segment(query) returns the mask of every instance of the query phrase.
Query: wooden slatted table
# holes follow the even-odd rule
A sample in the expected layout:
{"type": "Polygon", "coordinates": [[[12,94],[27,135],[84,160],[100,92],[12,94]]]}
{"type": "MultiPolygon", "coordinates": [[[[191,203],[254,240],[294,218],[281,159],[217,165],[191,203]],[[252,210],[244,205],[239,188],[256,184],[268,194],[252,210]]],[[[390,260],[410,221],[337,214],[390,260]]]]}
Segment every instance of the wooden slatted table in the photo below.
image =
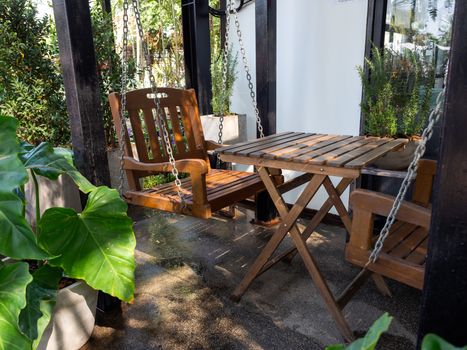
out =
{"type": "MultiPolygon", "coordinates": [[[[360,176],[362,168],[391,151],[398,149],[406,143],[405,139],[333,135],[292,132],[285,132],[238,144],[221,148],[218,151],[223,161],[255,166],[267,190],[276,206],[282,221],[278,228],[249,269],[244,278],[232,294],[232,299],[239,300],[254,279],[278,262],[286,258],[291,259],[297,250],[303,260],[310,275],[317,287],[340,331],[346,340],[353,341],[353,334],[342,313],[344,302],[335,299],[305,243],[330,209],[334,206],[350,234],[351,228],[351,219],[340,197],[353,180],[360,176]],[[327,191],[328,198],[303,231],[298,228],[296,221],[321,186],[327,191]],[[271,175],[271,169],[291,170],[305,173],[288,183],[278,186],[271,175]],[[282,194],[302,184],[306,184],[305,188],[290,211],[283,198],[282,194]],[[289,232],[295,247],[273,257],[274,253],[289,232]],[[332,183],[329,176],[334,176],[342,178],[337,186],[332,183]]],[[[374,278],[380,288],[384,289],[384,281],[374,278]]]]}

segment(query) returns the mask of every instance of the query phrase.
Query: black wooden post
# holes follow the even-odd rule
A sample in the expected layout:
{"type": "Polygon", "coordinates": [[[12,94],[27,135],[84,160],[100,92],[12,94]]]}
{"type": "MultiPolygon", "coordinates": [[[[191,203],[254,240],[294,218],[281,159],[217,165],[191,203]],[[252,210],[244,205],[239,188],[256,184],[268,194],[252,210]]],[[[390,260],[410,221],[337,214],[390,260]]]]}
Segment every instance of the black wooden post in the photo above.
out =
{"type": "Polygon", "coordinates": [[[111,12],[112,14],[111,0],[101,0],[101,6],[103,11],[110,14],[111,12]]]}
{"type": "Polygon", "coordinates": [[[96,62],[92,33],[90,13],[88,0],[53,0],[53,5],[60,55],[60,59],[65,87],[67,108],[70,120],[73,148],[76,166],[91,182],[97,185],[110,185],[110,178],[107,160],[103,121],[100,106],[100,96],[96,62]]]}
{"type": "MultiPolygon", "coordinates": [[[[387,0],[368,0],[367,17],[366,32],[365,53],[365,57],[371,58],[371,51],[374,46],[380,48],[384,48],[384,37],[386,25],[387,0]]],[[[364,134],[364,119],[361,115],[360,122],[360,134],[364,134]]],[[[368,77],[368,66],[366,62],[362,62],[364,66],[366,76],[368,77]]],[[[362,91],[362,100],[364,97],[362,91]]]]}
{"type": "Polygon", "coordinates": [[[467,40],[467,1],[456,1],[454,17],[449,71],[448,72],[445,112],[443,119],[441,149],[434,191],[433,211],[428,246],[428,253],[422,302],[419,336],[419,346],[423,336],[428,333],[436,333],[458,346],[467,345],[467,139],[466,135],[467,125],[467,40]]]}
{"type": "MultiPolygon", "coordinates": [[[[79,171],[90,181],[96,185],[110,185],[110,178],[107,157],[103,120],[101,110],[98,77],[92,32],[89,4],[89,0],[53,0],[53,7],[59,47],[60,57],[66,96],[67,109],[70,120],[73,150],[75,163],[79,171]]],[[[119,305],[119,300],[104,294],[99,295],[99,308],[104,311],[119,305]]]]}
{"type": "Polygon", "coordinates": [[[256,35],[256,81],[257,103],[265,135],[270,135],[276,133],[276,73],[277,67],[276,63],[277,59],[276,51],[277,45],[276,41],[277,23],[277,0],[256,0],[255,5],[256,35]]]}
{"type": "Polygon", "coordinates": [[[185,73],[186,87],[196,89],[199,107],[201,114],[211,114],[212,85],[210,69],[211,61],[210,35],[209,20],[209,0],[182,0],[182,17],[185,65],[185,73]]]}
{"type": "MultiPolygon", "coordinates": [[[[255,5],[256,49],[256,81],[257,103],[265,136],[276,133],[276,63],[277,57],[276,53],[277,11],[277,0],[256,0],[255,5]]],[[[260,192],[256,197],[256,214],[255,221],[265,223],[274,222],[278,215],[275,206],[267,192],[260,192]]]]}

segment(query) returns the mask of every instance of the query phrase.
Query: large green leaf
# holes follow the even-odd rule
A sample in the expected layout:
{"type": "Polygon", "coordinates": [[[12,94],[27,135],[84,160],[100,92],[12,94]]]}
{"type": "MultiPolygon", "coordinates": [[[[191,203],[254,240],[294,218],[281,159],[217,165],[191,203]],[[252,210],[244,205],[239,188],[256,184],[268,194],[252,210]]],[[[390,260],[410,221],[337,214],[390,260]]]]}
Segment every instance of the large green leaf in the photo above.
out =
{"type": "Polygon", "coordinates": [[[15,259],[46,259],[51,256],[40,248],[37,243],[36,238],[30,226],[25,219],[22,212],[23,208],[23,204],[20,198],[12,192],[0,192],[0,253],[15,259]]]}
{"type": "Polygon", "coordinates": [[[17,120],[13,118],[0,115],[0,192],[10,192],[16,188],[27,182],[28,176],[25,168],[18,157],[19,145],[16,135],[16,131],[18,124],[17,120]]]}
{"type": "Polygon", "coordinates": [[[44,265],[33,273],[33,280],[28,286],[26,292],[27,305],[21,312],[19,316],[19,324],[20,328],[30,339],[34,341],[33,348],[36,348],[45,329],[50,322],[56,301],[58,285],[63,273],[62,269],[54,267],[48,265],[44,265]]]}
{"type": "Polygon", "coordinates": [[[88,193],[95,188],[75,167],[73,164],[71,151],[61,148],[54,148],[50,143],[44,142],[37,146],[32,148],[27,144],[22,144],[23,151],[20,155],[22,161],[27,169],[32,169],[36,174],[55,180],[61,175],[65,173],[71,177],[83,193],[88,193]]]}
{"type": "Polygon", "coordinates": [[[28,272],[29,265],[23,262],[8,264],[0,264],[0,350],[22,350],[31,348],[31,342],[20,330],[18,323],[18,319],[21,309],[25,307],[26,303],[26,289],[28,285],[32,280],[32,276],[28,272]]]}
{"type": "Polygon", "coordinates": [[[374,350],[379,339],[382,333],[386,332],[391,324],[392,318],[388,313],[384,313],[379,319],[375,321],[366,334],[363,338],[358,339],[347,346],[342,345],[340,344],[327,347],[326,350],[374,350]]]}
{"type": "Polygon", "coordinates": [[[90,193],[86,207],[81,214],[77,214],[73,209],[53,208],[47,210],[42,217],[39,224],[39,244],[51,253],[59,257],[50,260],[51,265],[62,267],[67,275],[76,278],[85,280],[93,289],[98,289],[126,301],[132,301],[134,290],[134,272],[135,264],[134,257],[135,239],[131,219],[126,215],[127,205],[119,196],[117,191],[104,187],[98,187],[90,193]]]}
{"type": "Polygon", "coordinates": [[[423,339],[421,349],[424,350],[467,350],[467,346],[462,347],[458,347],[454,346],[435,334],[427,334],[423,339]]]}

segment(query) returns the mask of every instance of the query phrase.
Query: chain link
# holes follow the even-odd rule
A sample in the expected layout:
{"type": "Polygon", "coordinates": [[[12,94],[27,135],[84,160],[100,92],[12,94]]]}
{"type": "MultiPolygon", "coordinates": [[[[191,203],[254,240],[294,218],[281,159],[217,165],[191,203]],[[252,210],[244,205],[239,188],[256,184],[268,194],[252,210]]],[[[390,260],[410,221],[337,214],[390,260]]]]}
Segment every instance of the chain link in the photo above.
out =
{"type": "MultiPolygon", "coordinates": [[[[224,117],[228,111],[227,110],[228,102],[226,102],[229,97],[228,94],[227,84],[228,68],[229,45],[230,37],[230,26],[231,18],[229,14],[230,13],[231,1],[229,0],[226,11],[226,18],[224,44],[222,58],[222,85],[223,89],[221,93],[222,93],[221,104],[221,114],[218,116],[219,118],[218,144],[222,145],[223,139],[224,117]]],[[[221,168],[221,160],[220,155],[221,154],[217,153],[217,168],[221,168]]]]}
{"type": "Polygon", "coordinates": [[[238,40],[243,63],[247,81],[248,81],[248,87],[250,91],[250,95],[251,99],[254,109],[256,120],[257,128],[261,139],[265,136],[260,116],[260,113],[257,104],[256,94],[254,90],[254,86],[252,82],[252,79],[244,45],[242,34],[239,21],[237,8],[234,5],[234,0],[229,0],[228,3],[229,4],[228,9],[226,16],[229,17],[230,14],[233,14],[235,23],[238,40]]]}
{"type": "Polygon", "coordinates": [[[172,174],[175,178],[175,184],[177,188],[177,194],[184,209],[186,206],[186,202],[183,195],[182,183],[179,177],[179,172],[176,166],[176,162],[173,154],[173,150],[169,135],[167,121],[164,121],[162,117],[164,115],[161,108],[157,90],[157,86],[154,75],[151,68],[151,58],[149,49],[146,41],[144,37],[144,33],[140,14],[138,0],[132,0],[138,32],[142,45],[145,58],[145,68],[148,73],[153,100],[156,107],[156,118],[158,119],[162,132],[168,158],[172,168],[171,170],[172,174]]]}
{"type": "Polygon", "coordinates": [[[414,157],[408,168],[407,174],[403,180],[401,187],[396,197],[392,208],[391,209],[384,226],[381,231],[374,248],[370,255],[368,260],[364,267],[365,270],[369,265],[377,260],[382,250],[385,241],[390,232],[390,230],[396,219],[397,214],[404,200],[405,196],[412,181],[416,177],[419,161],[424,154],[426,149],[426,145],[428,141],[432,136],[433,132],[433,128],[440,118],[441,117],[444,104],[445,89],[443,88],[437,98],[435,107],[431,112],[429,117],[427,126],[422,133],[421,140],[415,151],[414,157]]]}
{"type": "Polygon", "coordinates": [[[128,73],[128,54],[127,50],[128,44],[128,11],[129,5],[128,0],[123,0],[123,36],[122,59],[122,73],[120,92],[121,96],[120,119],[121,124],[120,125],[119,145],[120,157],[120,167],[119,178],[118,191],[122,197],[124,193],[124,176],[125,138],[125,134],[127,134],[126,117],[126,92],[128,73]]]}
{"type": "MultiPolygon", "coordinates": [[[[158,97],[157,86],[154,75],[151,68],[151,56],[146,42],[144,39],[144,33],[139,8],[138,0],[132,0],[132,3],[136,21],[138,34],[142,44],[143,51],[145,58],[145,69],[148,73],[151,91],[156,109],[156,117],[163,135],[166,150],[172,173],[175,178],[175,184],[177,188],[177,194],[181,202],[182,208],[186,208],[186,202],[182,193],[182,186],[175,160],[166,122],[162,118],[162,109],[160,105],[160,101],[158,97]]],[[[122,56],[122,72],[121,103],[121,122],[122,130],[120,138],[121,163],[119,192],[123,195],[123,181],[124,149],[124,140],[126,128],[126,91],[128,68],[128,59],[126,49],[128,45],[128,18],[129,0],[124,0],[123,5],[124,12],[123,19],[124,24],[123,33],[123,40],[124,44],[122,56]]]]}

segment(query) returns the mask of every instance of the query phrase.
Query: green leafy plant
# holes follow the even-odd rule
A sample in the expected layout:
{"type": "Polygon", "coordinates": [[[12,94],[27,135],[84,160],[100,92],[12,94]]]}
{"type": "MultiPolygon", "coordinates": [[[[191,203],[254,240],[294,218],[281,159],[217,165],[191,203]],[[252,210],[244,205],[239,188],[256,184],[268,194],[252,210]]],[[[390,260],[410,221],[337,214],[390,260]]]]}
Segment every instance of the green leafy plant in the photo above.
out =
{"type": "Polygon", "coordinates": [[[11,259],[0,263],[0,349],[35,349],[51,318],[60,279],[64,276],[83,280],[90,286],[128,302],[132,302],[134,291],[134,256],[135,240],[131,219],[126,215],[127,207],[116,191],[103,186],[95,187],[81,175],[73,165],[69,151],[55,148],[49,143],[42,143],[36,146],[26,143],[19,143],[16,134],[18,123],[13,117],[0,116],[0,207],[0,254],[11,259]],[[82,192],[89,196],[84,209],[80,214],[69,208],[48,208],[41,217],[37,175],[54,180],[65,174],[70,176],[82,192]],[[24,186],[28,180],[28,172],[35,187],[36,197],[36,219],[37,225],[34,229],[25,219],[25,205],[24,186]]]}
{"type": "Polygon", "coordinates": [[[357,68],[362,82],[364,98],[361,104],[361,108],[365,123],[365,133],[374,136],[395,136],[408,137],[420,135],[425,125],[431,109],[432,89],[435,77],[433,65],[429,59],[423,57],[420,53],[407,50],[402,53],[397,53],[389,49],[380,50],[374,46],[371,59],[366,59],[368,74],[362,66],[357,68]]]}
{"type": "MultiPolygon", "coordinates": [[[[387,331],[392,321],[392,317],[387,314],[389,313],[384,313],[380,318],[375,321],[363,338],[360,338],[348,345],[340,344],[328,346],[325,350],[374,350],[382,334],[387,331]]],[[[467,350],[467,346],[463,347],[455,347],[437,335],[431,334],[426,334],[422,341],[421,350],[467,350]]]]}
{"type": "MultiPolygon", "coordinates": [[[[91,8],[91,15],[94,45],[96,56],[99,80],[101,104],[107,145],[115,147],[116,135],[109,103],[108,102],[108,95],[113,92],[117,91],[121,91],[121,57],[116,50],[112,14],[104,11],[99,1],[94,3],[91,8]]],[[[135,60],[130,57],[128,64],[129,88],[135,87],[136,83],[134,78],[136,71],[135,60]]]]}
{"type": "Polygon", "coordinates": [[[0,113],[13,116],[18,119],[19,123],[18,133],[21,138],[31,143],[36,144],[43,140],[47,140],[56,145],[65,145],[70,143],[69,121],[67,117],[63,86],[59,69],[54,62],[53,53],[47,41],[50,27],[47,18],[39,18],[34,3],[30,0],[1,0],[0,6],[0,113]]]}
{"type": "Polygon", "coordinates": [[[217,59],[213,61],[211,65],[212,87],[212,107],[214,115],[225,115],[230,114],[230,102],[233,92],[233,87],[237,74],[236,68],[238,59],[237,55],[233,55],[231,46],[228,50],[226,58],[228,59],[224,63],[222,50],[217,59]],[[226,82],[223,81],[223,75],[224,65],[227,73],[226,78],[226,82]]]}
{"type": "Polygon", "coordinates": [[[374,324],[370,328],[367,333],[363,338],[358,339],[350,344],[346,346],[342,344],[334,345],[327,347],[326,350],[374,350],[379,339],[382,333],[386,332],[388,329],[393,318],[386,313],[374,322],[374,324]]]}

